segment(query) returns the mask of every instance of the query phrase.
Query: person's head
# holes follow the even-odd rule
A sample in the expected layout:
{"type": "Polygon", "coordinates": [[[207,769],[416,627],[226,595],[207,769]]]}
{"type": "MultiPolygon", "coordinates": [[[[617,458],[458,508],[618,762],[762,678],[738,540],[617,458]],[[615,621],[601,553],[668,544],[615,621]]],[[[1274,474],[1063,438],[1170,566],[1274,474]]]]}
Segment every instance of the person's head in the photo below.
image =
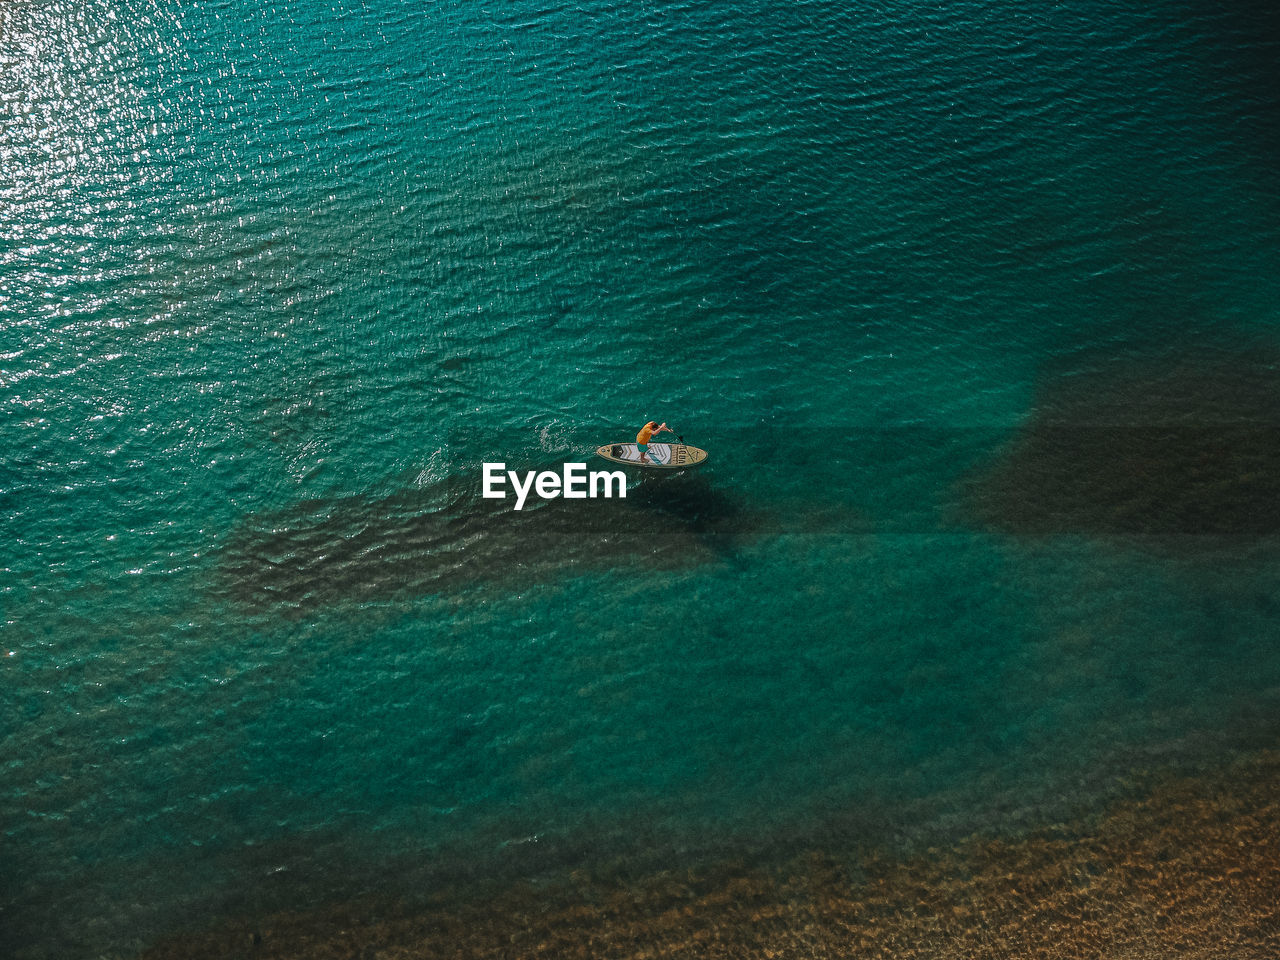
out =
{"type": "Polygon", "coordinates": [[[651,429],[658,427],[660,425],[655,421],[650,421],[646,422],[645,427],[651,429]]]}

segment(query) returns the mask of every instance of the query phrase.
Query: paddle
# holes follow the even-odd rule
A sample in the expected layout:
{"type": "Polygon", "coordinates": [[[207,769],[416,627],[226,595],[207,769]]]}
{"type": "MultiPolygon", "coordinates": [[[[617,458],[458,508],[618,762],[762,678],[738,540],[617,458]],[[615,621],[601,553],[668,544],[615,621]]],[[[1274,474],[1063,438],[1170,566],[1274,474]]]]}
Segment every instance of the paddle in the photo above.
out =
{"type": "Polygon", "coordinates": [[[680,443],[685,444],[686,442],[682,435],[668,428],[677,438],[680,443]]]}
{"type": "Polygon", "coordinates": [[[683,436],[673,430],[670,431],[677,437],[679,442],[683,444],[686,443],[683,436]]]}

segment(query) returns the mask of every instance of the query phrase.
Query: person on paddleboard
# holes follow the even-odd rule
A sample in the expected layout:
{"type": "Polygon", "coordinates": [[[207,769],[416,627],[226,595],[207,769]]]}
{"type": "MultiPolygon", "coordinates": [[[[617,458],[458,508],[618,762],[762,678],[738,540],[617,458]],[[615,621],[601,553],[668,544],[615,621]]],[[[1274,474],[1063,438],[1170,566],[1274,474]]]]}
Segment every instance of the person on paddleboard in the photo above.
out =
{"type": "Polygon", "coordinates": [[[641,463],[648,463],[647,450],[649,442],[654,435],[664,432],[673,432],[664,421],[660,426],[656,421],[648,421],[640,430],[637,435],[636,441],[641,463]]]}

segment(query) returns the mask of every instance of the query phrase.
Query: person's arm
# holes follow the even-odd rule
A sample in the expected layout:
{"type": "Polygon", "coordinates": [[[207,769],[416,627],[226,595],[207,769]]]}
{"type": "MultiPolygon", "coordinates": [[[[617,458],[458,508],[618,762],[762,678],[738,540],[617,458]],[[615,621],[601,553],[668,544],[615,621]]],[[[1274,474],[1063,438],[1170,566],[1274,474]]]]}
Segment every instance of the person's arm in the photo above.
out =
{"type": "Polygon", "coordinates": [[[666,425],[665,421],[664,423],[655,430],[655,434],[663,432],[670,432],[674,433],[674,431],[666,425]]]}

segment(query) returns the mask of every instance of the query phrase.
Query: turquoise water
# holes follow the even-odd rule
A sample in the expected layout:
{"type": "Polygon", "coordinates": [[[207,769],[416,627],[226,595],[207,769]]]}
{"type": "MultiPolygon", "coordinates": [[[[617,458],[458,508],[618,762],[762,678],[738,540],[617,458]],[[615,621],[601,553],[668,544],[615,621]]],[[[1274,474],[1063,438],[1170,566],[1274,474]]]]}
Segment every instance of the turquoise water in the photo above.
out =
{"type": "Polygon", "coordinates": [[[895,844],[1032,825],[1102,802],[1139,771],[1274,743],[1280,704],[1277,628],[1280,338],[1277,53],[1264,6],[1169,3],[1131,11],[1108,4],[524,3],[295,2],[272,5],[34,0],[0,7],[0,658],[4,671],[0,926],[19,958],[99,956],[260,907],[299,908],[376,889],[408,898],[457,876],[512,878],[573,866],[654,866],[807,845],[895,844]],[[712,452],[698,474],[638,483],[624,502],[554,501],[516,514],[478,500],[481,462],[551,469],[654,417],[712,452]]]}

